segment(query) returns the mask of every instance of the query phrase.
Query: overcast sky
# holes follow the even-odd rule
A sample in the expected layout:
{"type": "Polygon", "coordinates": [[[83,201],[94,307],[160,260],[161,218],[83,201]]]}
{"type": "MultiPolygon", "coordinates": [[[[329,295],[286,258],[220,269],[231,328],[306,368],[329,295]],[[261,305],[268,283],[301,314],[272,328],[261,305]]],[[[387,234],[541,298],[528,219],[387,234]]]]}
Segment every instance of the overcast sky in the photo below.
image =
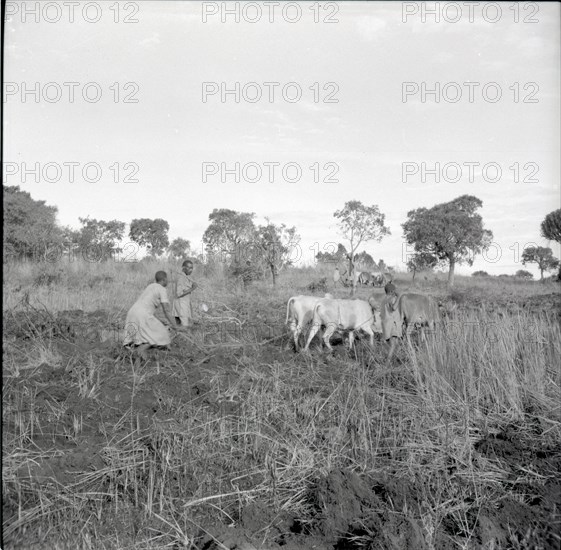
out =
{"type": "MultiPolygon", "coordinates": [[[[256,213],[258,220],[295,225],[302,238],[303,263],[311,263],[315,249],[340,241],[333,213],[350,200],[379,205],[393,234],[378,243],[367,243],[363,249],[392,266],[402,263],[402,225],[409,210],[472,194],[483,200],[482,216],[501,251],[495,263],[478,258],[472,268],[459,268],[459,273],[481,269],[496,274],[523,268],[515,259],[516,248],[530,242],[545,245],[538,228],[546,213],[560,207],[560,11],[558,3],[519,4],[518,14],[501,2],[502,15],[483,3],[469,11],[440,13],[439,23],[423,11],[433,4],[344,2],[323,4],[314,12],[312,2],[302,2],[284,10],[266,4],[228,2],[228,8],[239,11],[239,22],[218,3],[156,1],[128,2],[97,2],[84,14],[81,5],[70,22],[69,7],[53,1],[49,9],[23,15],[35,2],[9,2],[5,31],[4,140],[4,184],[15,185],[58,207],[60,223],[79,227],[78,217],[103,219],[164,218],[170,223],[170,238],[185,237],[199,250],[210,212],[216,207],[256,213]],[[449,164],[439,183],[430,172],[421,177],[422,168],[432,169],[449,164]],[[421,97],[422,82],[431,90],[439,83],[441,93],[421,97]],[[221,170],[222,162],[229,171],[240,165],[240,182],[221,170]],[[233,93],[221,98],[221,89],[234,90],[239,82],[239,103],[233,93]],[[73,182],[69,181],[68,162],[78,162],[73,182]],[[38,179],[22,171],[40,163],[38,179]],[[276,163],[273,182],[269,182],[269,163],[276,163]],[[86,182],[81,170],[91,163],[86,182]]],[[[488,256],[495,260],[497,247],[488,256]]]]}

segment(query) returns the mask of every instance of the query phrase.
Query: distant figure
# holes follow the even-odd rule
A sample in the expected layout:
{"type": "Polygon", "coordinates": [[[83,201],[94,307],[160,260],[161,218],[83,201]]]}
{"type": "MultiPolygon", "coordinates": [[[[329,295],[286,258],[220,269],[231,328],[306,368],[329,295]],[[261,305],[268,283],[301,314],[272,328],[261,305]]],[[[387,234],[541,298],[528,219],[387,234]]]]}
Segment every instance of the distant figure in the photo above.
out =
{"type": "Polygon", "coordinates": [[[190,277],[193,271],[193,262],[190,260],[185,260],[182,265],[182,271],[178,274],[178,278],[175,287],[175,298],[173,306],[173,313],[177,325],[182,325],[189,328],[193,323],[193,316],[191,298],[191,294],[198,286],[190,277]]]}
{"type": "Polygon", "coordinates": [[[125,326],[125,336],[123,346],[136,346],[139,354],[142,358],[146,358],[146,351],[151,347],[158,346],[167,347],[172,342],[168,330],[164,324],[156,318],[154,314],[158,306],[161,305],[170,327],[175,329],[170,311],[169,301],[165,289],[167,285],[167,274],[163,271],[158,271],[155,276],[156,282],[149,284],[138,299],[130,309],[127,314],[125,326]]]}
{"type": "Polygon", "coordinates": [[[382,332],[384,340],[390,344],[390,348],[387,360],[388,364],[394,353],[397,339],[402,337],[402,319],[401,314],[397,306],[399,298],[397,294],[397,289],[393,283],[387,283],[384,288],[386,296],[382,303],[382,311],[381,315],[382,321],[382,332]]]}
{"type": "Polygon", "coordinates": [[[341,275],[339,271],[339,267],[337,266],[336,265],[333,275],[333,282],[335,287],[336,287],[338,282],[340,281],[341,275]]]}

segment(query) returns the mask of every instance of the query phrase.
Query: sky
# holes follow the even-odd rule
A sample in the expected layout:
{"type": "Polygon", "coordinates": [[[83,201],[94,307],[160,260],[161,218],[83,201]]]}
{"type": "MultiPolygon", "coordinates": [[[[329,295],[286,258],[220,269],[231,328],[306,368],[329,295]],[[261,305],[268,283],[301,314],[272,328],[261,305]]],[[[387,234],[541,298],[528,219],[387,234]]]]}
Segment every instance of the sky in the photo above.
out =
{"type": "Polygon", "coordinates": [[[485,257],[477,256],[473,265],[457,267],[458,274],[482,269],[492,274],[511,273],[523,268],[538,273],[534,266],[521,266],[520,255],[525,244],[550,245],[559,258],[559,246],[540,237],[539,227],[546,214],[560,207],[560,6],[556,3],[518,3],[500,3],[501,14],[485,2],[468,10],[464,4],[409,2],[294,2],[277,6],[269,2],[158,2],[92,2],[71,12],[67,2],[8,2],[5,29],[3,183],[28,191],[32,197],[57,206],[59,223],[79,228],[79,217],[130,222],[134,218],[163,218],[170,223],[170,238],[184,237],[199,251],[210,212],[217,207],[255,213],[257,224],[266,220],[296,227],[301,239],[299,264],[313,264],[314,254],[342,241],[333,213],[351,199],[380,207],[392,235],[359,248],[403,270],[406,250],[401,226],[409,211],[470,194],[481,199],[484,225],[494,233],[494,244],[485,257]]]}

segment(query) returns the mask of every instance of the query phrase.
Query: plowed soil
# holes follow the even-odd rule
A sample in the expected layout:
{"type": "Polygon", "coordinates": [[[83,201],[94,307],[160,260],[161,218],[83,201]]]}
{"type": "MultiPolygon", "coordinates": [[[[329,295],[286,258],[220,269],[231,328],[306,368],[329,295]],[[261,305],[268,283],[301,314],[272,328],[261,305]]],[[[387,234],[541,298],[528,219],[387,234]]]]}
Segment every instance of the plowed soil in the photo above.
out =
{"type": "MultiPolygon", "coordinates": [[[[86,312],[70,311],[55,316],[26,312],[7,318],[4,336],[11,358],[24,357],[30,339],[48,339],[60,360],[57,364],[41,363],[4,382],[32,397],[36,421],[26,446],[37,457],[14,469],[15,475],[26,487],[51,483],[68,488],[84,482],[84,476],[106,468],[119,440],[134,431],[145,454],[162,452],[154,447],[158,430],[169,432],[171,415],[179,410],[200,411],[201,418],[242,419],[249,378],[243,377],[244,351],[232,345],[200,350],[177,336],[169,352],[150,350],[148,362],[139,363],[113,337],[123,328],[107,311],[86,312]],[[223,380],[225,388],[236,388],[231,396],[216,391],[216,376],[223,380]]],[[[201,513],[199,527],[192,540],[193,548],[250,550],[255,548],[314,549],[457,549],[461,540],[470,548],[536,548],[552,550],[560,549],[561,505],[561,446],[540,444],[543,426],[536,425],[535,438],[525,436],[513,424],[496,433],[481,434],[473,445],[473,460],[486,460],[504,473],[498,483],[509,492],[498,490],[494,505],[466,506],[463,523],[458,521],[458,514],[444,511],[439,525],[427,526],[424,513],[427,495],[439,492],[438,484],[427,488],[425,480],[392,476],[390,466],[374,465],[368,473],[350,468],[328,468],[309,479],[300,504],[301,515],[276,507],[269,497],[252,499],[239,506],[224,506],[225,514],[201,513]]],[[[120,531],[123,540],[132,541],[156,525],[141,519],[143,510],[124,482],[118,489],[130,502],[130,518],[120,514],[95,526],[98,534],[120,531]]],[[[199,475],[185,463],[181,475],[175,478],[174,498],[188,501],[201,496],[199,475]]],[[[48,548],[57,535],[39,536],[31,526],[27,532],[10,532],[5,539],[5,548],[48,548]]],[[[257,361],[271,365],[295,360],[286,339],[259,347],[257,361]]],[[[16,521],[21,512],[10,497],[3,502],[4,526],[16,521]]],[[[206,464],[208,478],[223,476],[224,464],[211,458],[206,464]]],[[[15,434],[17,418],[4,413],[4,434],[15,434]]],[[[322,366],[326,378],[343,375],[328,358],[322,366]]],[[[239,490],[249,490],[261,480],[254,471],[255,479],[248,475],[238,485],[239,490]]],[[[443,475],[454,478],[456,466],[452,463],[443,475]]]]}

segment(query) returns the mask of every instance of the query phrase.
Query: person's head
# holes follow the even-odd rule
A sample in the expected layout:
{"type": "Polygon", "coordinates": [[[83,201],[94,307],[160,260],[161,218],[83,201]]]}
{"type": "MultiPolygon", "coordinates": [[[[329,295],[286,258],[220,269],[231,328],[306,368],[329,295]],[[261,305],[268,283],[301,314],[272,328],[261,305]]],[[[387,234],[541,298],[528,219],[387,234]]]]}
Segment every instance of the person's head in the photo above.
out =
{"type": "Polygon", "coordinates": [[[164,287],[168,286],[167,285],[167,275],[165,271],[157,271],[155,277],[155,281],[160,284],[164,287]]]}
{"type": "Polygon", "coordinates": [[[186,275],[190,275],[192,273],[193,269],[193,262],[190,260],[185,260],[182,264],[182,270],[186,275]]]}
{"type": "Polygon", "coordinates": [[[384,288],[386,294],[395,294],[396,292],[396,288],[394,284],[390,282],[391,283],[386,284],[384,288]]]}

